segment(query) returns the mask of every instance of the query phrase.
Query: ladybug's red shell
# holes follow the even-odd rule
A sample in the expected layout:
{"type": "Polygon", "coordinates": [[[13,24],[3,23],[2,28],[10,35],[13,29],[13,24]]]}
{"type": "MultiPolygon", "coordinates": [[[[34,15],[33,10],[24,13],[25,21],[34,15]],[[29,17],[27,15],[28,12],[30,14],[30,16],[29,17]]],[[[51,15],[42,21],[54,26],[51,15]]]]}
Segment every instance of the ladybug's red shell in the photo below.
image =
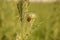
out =
{"type": "Polygon", "coordinates": [[[27,21],[30,22],[31,20],[30,16],[29,18],[28,16],[27,21]]]}

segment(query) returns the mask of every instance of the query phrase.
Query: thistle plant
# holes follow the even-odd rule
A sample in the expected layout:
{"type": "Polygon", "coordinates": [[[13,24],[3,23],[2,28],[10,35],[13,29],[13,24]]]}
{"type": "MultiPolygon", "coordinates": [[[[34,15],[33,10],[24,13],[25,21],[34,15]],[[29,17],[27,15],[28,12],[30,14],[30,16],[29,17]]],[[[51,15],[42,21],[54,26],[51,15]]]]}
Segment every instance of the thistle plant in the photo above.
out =
{"type": "Polygon", "coordinates": [[[21,7],[19,10],[21,17],[21,25],[20,30],[20,34],[17,35],[18,39],[16,40],[31,40],[31,28],[35,20],[35,16],[36,17],[34,13],[30,12],[30,14],[28,9],[29,7],[29,0],[21,0],[20,3],[21,3],[20,7],[21,7]],[[19,35],[21,36],[18,36],[19,35]]]}

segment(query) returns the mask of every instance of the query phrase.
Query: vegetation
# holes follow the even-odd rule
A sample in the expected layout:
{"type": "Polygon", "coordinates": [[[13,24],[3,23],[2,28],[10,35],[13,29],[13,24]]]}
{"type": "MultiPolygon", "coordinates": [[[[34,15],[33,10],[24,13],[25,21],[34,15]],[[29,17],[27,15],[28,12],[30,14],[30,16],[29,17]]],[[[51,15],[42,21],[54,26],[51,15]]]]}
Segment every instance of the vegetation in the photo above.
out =
{"type": "MultiPolygon", "coordinates": [[[[31,33],[32,32],[31,36],[31,40],[60,40],[60,3],[54,2],[56,3],[30,3],[29,11],[31,12],[31,11],[35,13],[36,13],[36,17],[37,15],[36,20],[33,24],[32,29],[31,33]]],[[[17,7],[17,5],[14,1],[10,2],[1,1],[0,4],[0,40],[15,40],[16,38],[17,33],[20,31],[20,25],[21,27],[20,21],[20,17],[17,7]]],[[[30,26],[31,25],[27,24],[22,26],[28,26],[26,25],[30,26]]],[[[29,27],[28,28],[29,30],[29,27]]]]}
{"type": "Polygon", "coordinates": [[[60,9],[60,3],[56,2],[54,3],[31,3],[30,6],[29,10],[35,12],[37,14],[37,18],[36,21],[33,26],[32,31],[32,37],[31,35],[32,40],[60,40],[60,11],[59,13],[60,9]]]}
{"type": "Polygon", "coordinates": [[[20,17],[19,19],[19,13],[17,9],[17,5],[13,0],[9,2],[5,0],[6,1],[2,0],[0,2],[0,40],[15,40],[16,35],[17,33],[20,29],[20,19],[19,21],[20,17]]]}

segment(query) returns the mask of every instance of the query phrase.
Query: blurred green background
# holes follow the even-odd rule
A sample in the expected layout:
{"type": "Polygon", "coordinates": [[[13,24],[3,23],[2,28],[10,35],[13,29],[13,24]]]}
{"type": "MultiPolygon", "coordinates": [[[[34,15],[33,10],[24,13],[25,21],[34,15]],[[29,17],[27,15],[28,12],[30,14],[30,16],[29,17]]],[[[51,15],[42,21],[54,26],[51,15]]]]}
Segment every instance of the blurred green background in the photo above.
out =
{"type": "MultiPolygon", "coordinates": [[[[34,12],[35,14],[36,12],[36,16],[37,16],[35,21],[32,27],[32,29],[31,40],[60,40],[60,3],[56,2],[52,3],[30,3],[29,10],[30,11],[34,12]]],[[[20,21],[20,17],[17,7],[17,5],[14,1],[10,2],[0,1],[0,40],[15,40],[17,32],[21,31],[20,30],[20,24],[21,26],[20,21]]]]}
{"type": "Polygon", "coordinates": [[[35,12],[37,17],[35,22],[32,27],[33,27],[32,30],[32,38],[31,36],[32,40],[60,40],[60,3],[56,2],[52,3],[31,3],[30,5],[30,9],[29,7],[30,11],[31,11],[35,12]]]}
{"type": "Polygon", "coordinates": [[[4,0],[0,0],[0,40],[15,40],[16,38],[17,31],[18,33],[20,30],[20,21],[19,18],[20,20],[19,16],[19,12],[18,11],[16,2],[12,1],[14,0],[7,2],[9,1],[4,0]]]}

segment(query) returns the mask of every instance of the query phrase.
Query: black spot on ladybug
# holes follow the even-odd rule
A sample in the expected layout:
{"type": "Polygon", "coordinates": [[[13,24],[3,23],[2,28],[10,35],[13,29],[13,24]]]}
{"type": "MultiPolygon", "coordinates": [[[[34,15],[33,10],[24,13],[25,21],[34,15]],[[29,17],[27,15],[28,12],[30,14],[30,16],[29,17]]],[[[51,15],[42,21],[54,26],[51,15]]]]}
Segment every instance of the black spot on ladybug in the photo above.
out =
{"type": "Polygon", "coordinates": [[[31,20],[30,16],[29,18],[28,16],[27,21],[30,22],[31,20]]]}

